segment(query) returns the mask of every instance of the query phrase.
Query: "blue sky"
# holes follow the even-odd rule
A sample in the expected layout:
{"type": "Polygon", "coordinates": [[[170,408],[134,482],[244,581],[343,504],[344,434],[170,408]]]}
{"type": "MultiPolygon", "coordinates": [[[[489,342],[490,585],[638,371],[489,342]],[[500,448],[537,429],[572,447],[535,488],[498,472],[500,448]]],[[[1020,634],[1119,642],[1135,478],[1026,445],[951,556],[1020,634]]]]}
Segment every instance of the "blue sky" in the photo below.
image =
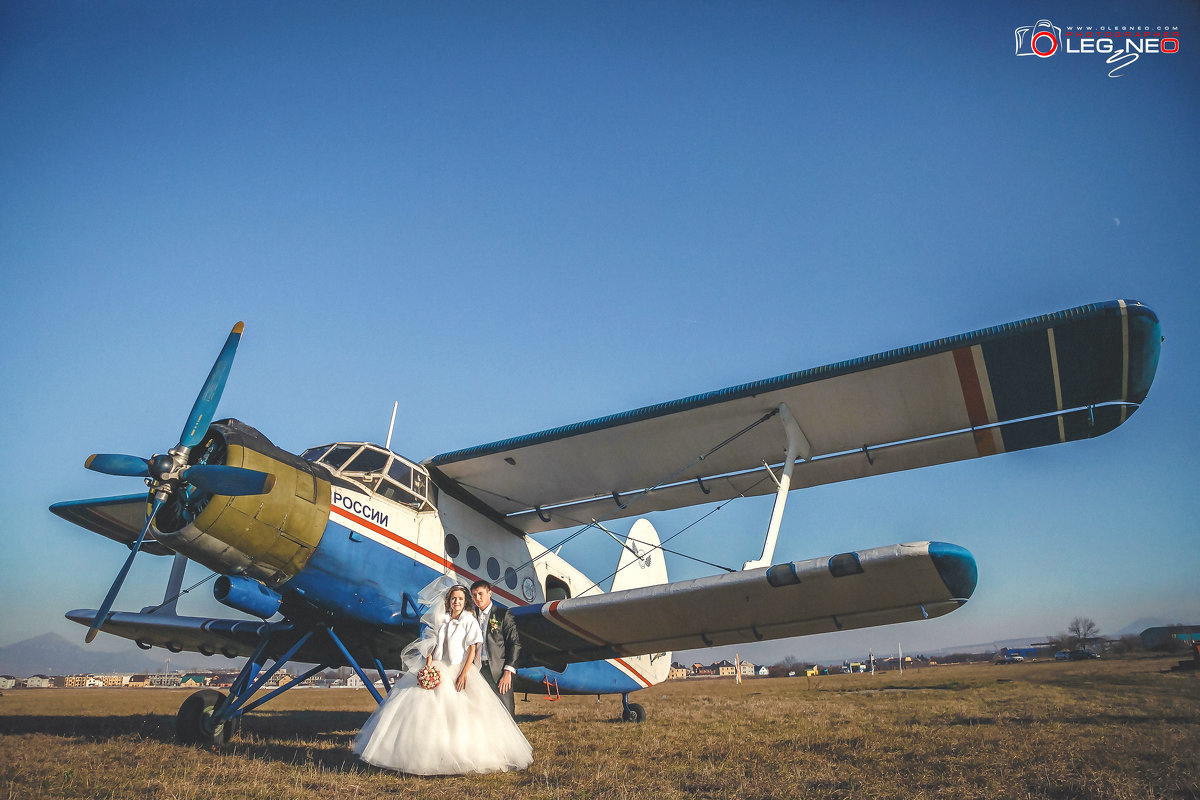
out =
{"type": "MultiPolygon", "coordinates": [[[[1195,3],[1165,2],[1133,12],[1123,3],[934,4],[920,16],[889,3],[440,4],[7,2],[0,9],[0,458],[3,469],[0,646],[51,630],[82,640],[64,610],[98,605],[127,551],[49,515],[51,502],[137,491],[137,482],[84,471],[89,452],[159,453],[175,442],[195,394],[232,323],[245,319],[247,331],[221,407],[293,452],[328,440],[384,440],[393,400],[401,403],[393,447],[413,459],[1100,300],[1139,299],[1158,311],[1167,341],[1147,404],[1124,427],[1098,440],[793,493],[776,556],[794,559],[930,537],[963,545],[977,555],[981,579],[973,601],[943,620],[743,649],[749,659],[940,647],[1062,631],[1074,615],[1090,616],[1109,634],[1141,618],[1200,622],[1197,379],[1200,368],[1196,224],[1200,199],[1198,15],[1195,3]],[[1144,56],[1113,79],[1102,55],[1015,56],[1013,29],[1047,17],[1056,24],[1179,26],[1180,54],[1144,56]]],[[[731,567],[758,555],[771,506],[769,498],[731,503],[671,544],[731,567]]],[[[160,599],[167,560],[141,557],[116,605],[132,610],[160,599]]],[[[596,577],[610,573],[617,546],[602,534],[581,537],[563,551],[596,577]]],[[[665,538],[709,511],[702,508],[651,517],[665,538]]],[[[696,577],[712,569],[671,558],[672,577],[696,577]]],[[[213,601],[187,597],[180,610],[209,614],[213,601]]]]}

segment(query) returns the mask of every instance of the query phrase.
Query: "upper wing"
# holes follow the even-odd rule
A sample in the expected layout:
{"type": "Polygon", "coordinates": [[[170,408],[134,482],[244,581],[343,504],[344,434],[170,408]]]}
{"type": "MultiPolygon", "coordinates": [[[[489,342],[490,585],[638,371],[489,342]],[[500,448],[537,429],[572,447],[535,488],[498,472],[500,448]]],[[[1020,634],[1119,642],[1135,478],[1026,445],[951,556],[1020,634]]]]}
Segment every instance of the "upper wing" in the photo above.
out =
{"type": "Polygon", "coordinates": [[[1161,337],[1157,315],[1140,303],[1112,300],[854,360],[821,367],[441,455],[426,461],[443,491],[503,515],[509,525],[525,533],[776,491],[763,466],[783,461],[786,439],[777,409],[786,403],[810,447],[791,478],[793,489],[1097,436],[1119,426],[1146,397],[1157,366],[1161,337]]]}
{"type": "Polygon", "coordinates": [[[923,619],[942,615],[959,607],[974,591],[977,573],[974,558],[963,548],[934,541],[885,547],[697,579],[514,608],[525,658],[551,665],[798,636],[923,619]]]}
{"type": "MultiPolygon", "coordinates": [[[[129,546],[133,546],[145,524],[147,512],[147,492],[139,494],[96,499],[63,502],[52,505],[49,510],[66,520],[129,546]]],[[[140,550],[155,555],[172,555],[174,551],[157,542],[152,529],[147,534],[140,550]]]]}

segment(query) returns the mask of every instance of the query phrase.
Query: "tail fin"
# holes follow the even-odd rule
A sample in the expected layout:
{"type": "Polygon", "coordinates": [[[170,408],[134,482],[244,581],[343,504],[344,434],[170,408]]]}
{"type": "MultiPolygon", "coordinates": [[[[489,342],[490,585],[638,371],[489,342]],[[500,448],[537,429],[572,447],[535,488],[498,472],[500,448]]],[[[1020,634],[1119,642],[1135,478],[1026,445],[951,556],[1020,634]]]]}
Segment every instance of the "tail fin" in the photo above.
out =
{"type": "MultiPolygon", "coordinates": [[[[627,536],[610,590],[614,592],[663,584],[667,583],[667,572],[659,537],[652,524],[647,519],[637,519],[627,536]]],[[[670,673],[672,655],[670,651],[626,658],[625,662],[633,667],[653,685],[663,682],[670,673]]]]}
{"type": "Polygon", "coordinates": [[[667,573],[658,535],[652,524],[647,519],[638,519],[634,524],[626,539],[610,591],[619,591],[667,583],[667,573]]]}

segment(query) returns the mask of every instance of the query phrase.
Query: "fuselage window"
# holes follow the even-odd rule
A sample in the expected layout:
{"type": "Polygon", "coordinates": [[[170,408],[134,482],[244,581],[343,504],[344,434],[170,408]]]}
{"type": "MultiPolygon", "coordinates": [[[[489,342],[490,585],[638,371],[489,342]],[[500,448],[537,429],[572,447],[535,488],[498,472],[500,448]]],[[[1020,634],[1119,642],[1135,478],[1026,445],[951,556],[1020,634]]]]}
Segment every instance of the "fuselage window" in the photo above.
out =
{"type": "Polygon", "coordinates": [[[546,586],[545,593],[547,602],[567,599],[571,597],[570,588],[563,580],[551,575],[546,577],[546,586]]]}
{"type": "Polygon", "coordinates": [[[481,557],[478,549],[474,546],[469,546],[467,550],[467,561],[470,568],[476,569],[480,566],[481,557]]]}
{"type": "Polygon", "coordinates": [[[517,574],[513,568],[510,567],[505,570],[505,583],[509,589],[515,590],[517,586],[517,574]]]}
{"type": "Polygon", "coordinates": [[[487,573],[490,579],[494,581],[498,579],[500,575],[500,569],[499,564],[496,558],[490,557],[487,562],[487,573]]]}
{"type": "Polygon", "coordinates": [[[445,549],[448,556],[453,559],[459,555],[460,551],[460,546],[457,537],[452,534],[446,534],[445,539],[445,549]]]}

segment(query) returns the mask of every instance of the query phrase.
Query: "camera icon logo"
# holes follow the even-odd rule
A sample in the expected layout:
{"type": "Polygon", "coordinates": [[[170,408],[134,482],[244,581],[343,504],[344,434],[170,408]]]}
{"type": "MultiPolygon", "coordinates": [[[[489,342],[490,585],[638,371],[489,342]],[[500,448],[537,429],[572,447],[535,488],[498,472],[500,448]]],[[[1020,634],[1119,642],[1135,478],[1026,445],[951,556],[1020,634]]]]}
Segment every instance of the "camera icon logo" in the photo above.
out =
{"type": "Polygon", "coordinates": [[[1041,58],[1047,58],[1053,55],[1058,51],[1062,37],[1062,31],[1060,27],[1056,27],[1048,19],[1041,19],[1034,25],[1015,28],[1015,48],[1017,56],[1035,55],[1041,58]]]}

